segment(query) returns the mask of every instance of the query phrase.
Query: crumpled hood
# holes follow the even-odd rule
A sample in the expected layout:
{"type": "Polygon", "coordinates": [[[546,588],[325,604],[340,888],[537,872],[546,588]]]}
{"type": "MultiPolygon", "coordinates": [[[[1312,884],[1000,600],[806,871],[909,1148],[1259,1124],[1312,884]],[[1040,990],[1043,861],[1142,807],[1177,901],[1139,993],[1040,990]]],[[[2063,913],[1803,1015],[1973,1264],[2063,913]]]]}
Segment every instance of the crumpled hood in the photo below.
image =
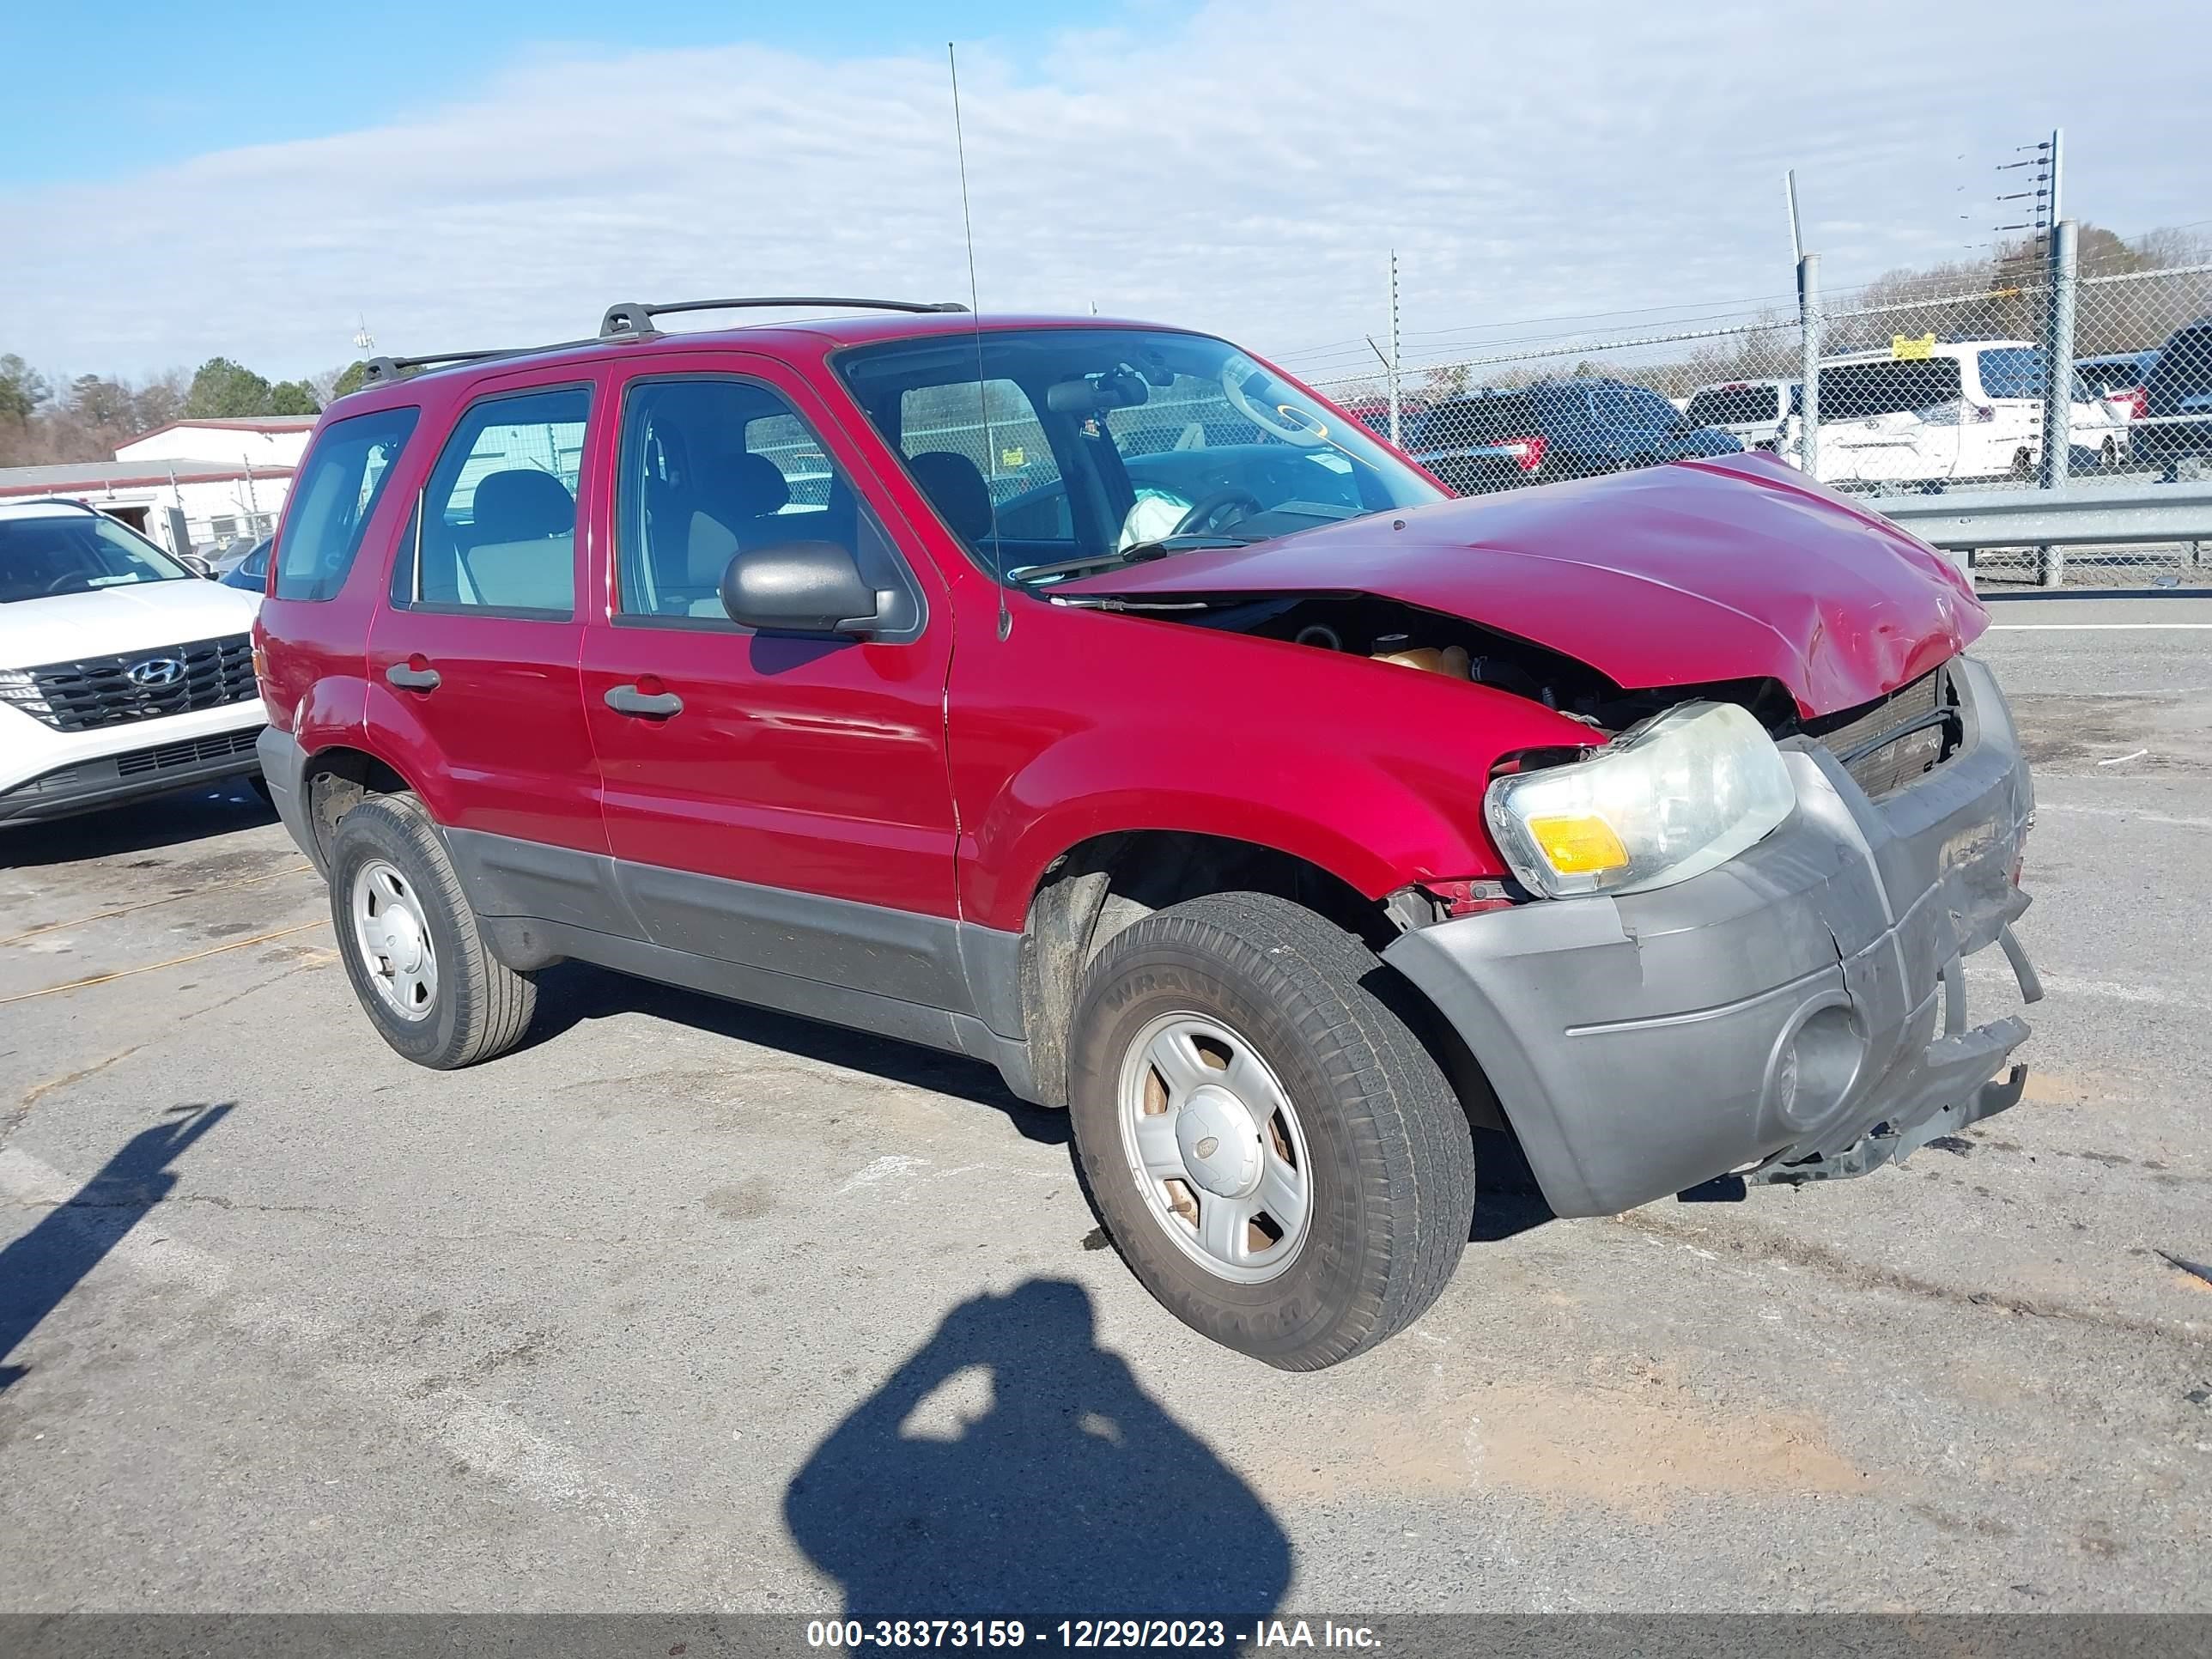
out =
{"type": "Polygon", "coordinates": [[[247,633],[258,609],[259,595],[204,580],[178,580],[127,584],[0,605],[0,667],[25,667],[137,651],[247,633]]]}
{"type": "Polygon", "coordinates": [[[1919,677],[1964,648],[1988,623],[1967,582],[1938,553],[1769,456],[1751,454],[1680,463],[1368,517],[1246,549],[1194,552],[1055,586],[1052,593],[1158,597],[1280,592],[1364,592],[1461,617],[1577,658],[1628,690],[1768,677],[1789,688],[1807,718],[1862,705],[1919,677]]]}

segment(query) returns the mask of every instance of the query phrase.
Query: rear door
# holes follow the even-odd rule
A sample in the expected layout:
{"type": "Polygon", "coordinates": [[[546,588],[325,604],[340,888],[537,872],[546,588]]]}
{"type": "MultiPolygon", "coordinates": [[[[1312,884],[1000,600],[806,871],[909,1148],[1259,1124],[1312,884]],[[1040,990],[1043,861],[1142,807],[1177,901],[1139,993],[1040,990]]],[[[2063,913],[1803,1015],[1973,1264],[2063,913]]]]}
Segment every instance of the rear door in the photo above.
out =
{"type": "MultiPolygon", "coordinates": [[[[933,1009],[967,1007],[955,922],[955,830],[944,749],[944,695],[952,622],[934,568],[897,552],[902,529],[870,509],[862,465],[808,386],[780,363],[720,353],[691,361],[662,357],[625,385],[614,458],[614,532],[583,642],[582,705],[594,739],[617,882],[655,945],[933,1009]],[[717,598],[720,574],[735,551],[800,539],[834,541],[852,549],[873,587],[906,587],[918,620],[901,638],[759,636],[730,622],[717,598]]],[[[762,994],[787,1006],[804,999],[787,989],[762,994]]]]}
{"type": "MultiPolygon", "coordinates": [[[[369,631],[368,724],[399,750],[394,761],[418,781],[434,815],[451,831],[465,869],[473,860],[543,867],[530,845],[604,854],[608,847],[598,799],[598,775],[580,691],[579,572],[596,502],[583,455],[596,418],[597,385],[574,370],[506,379],[486,388],[463,409],[422,484],[392,562],[387,597],[369,631]]],[[[519,894],[514,912],[561,916],[562,908],[534,905],[519,894]]]]}
{"type": "Polygon", "coordinates": [[[1959,477],[1991,476],[2012,471],[2022,453],[2033,459],[2041,453],[2045,398],[2052,393],[2045,352],[2034,346],[1989,347],[1960,356],[1962,390],[1959,477]]]}

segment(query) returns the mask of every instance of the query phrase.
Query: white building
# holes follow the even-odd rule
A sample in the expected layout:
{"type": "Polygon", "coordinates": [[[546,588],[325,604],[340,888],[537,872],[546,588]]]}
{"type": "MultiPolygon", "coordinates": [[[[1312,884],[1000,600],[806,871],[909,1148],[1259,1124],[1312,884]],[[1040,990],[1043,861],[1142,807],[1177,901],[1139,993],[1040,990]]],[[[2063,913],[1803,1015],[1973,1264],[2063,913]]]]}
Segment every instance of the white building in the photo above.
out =
{"type": "Polygon", "coordinates": [[[318,417],[306,416],[178,421],[118,447],[114,461],[0,468],[0,500],[52,496],[83,501],[176,551],[216,552],[257,541],[272,532],[295,471],[318,417]]]}

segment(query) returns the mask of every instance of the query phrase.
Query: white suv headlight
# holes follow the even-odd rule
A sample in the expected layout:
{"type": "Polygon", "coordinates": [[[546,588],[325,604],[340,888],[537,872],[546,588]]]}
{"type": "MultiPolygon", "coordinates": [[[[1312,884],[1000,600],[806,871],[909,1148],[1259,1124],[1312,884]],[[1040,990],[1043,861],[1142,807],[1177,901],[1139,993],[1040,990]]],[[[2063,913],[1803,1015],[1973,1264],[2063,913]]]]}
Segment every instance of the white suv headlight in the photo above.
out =
{"type": "Polygon", "coordinates": [[[1486,816],[1506,860],[1526,887],[1549,896],[1641,890],[1668,884],[1707,871],[1755,844],[1784,821],[1795,805],[1794,787],[1778,749],[1755,718],[1737,705],[1701,702],[1681,705],[1634,728],[1586,760],[1497,778],[1486,793],[1486,816]]]}

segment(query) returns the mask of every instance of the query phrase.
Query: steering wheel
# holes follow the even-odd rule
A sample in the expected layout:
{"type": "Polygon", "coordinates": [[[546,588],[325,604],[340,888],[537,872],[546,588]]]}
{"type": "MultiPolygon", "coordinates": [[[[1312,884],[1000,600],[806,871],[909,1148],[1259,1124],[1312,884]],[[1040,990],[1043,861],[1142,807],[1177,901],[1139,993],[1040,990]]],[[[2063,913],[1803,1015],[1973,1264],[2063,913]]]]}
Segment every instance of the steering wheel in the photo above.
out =
{"type": "Polygon", "coordinates": [[[1231,507],[1242,507],[1237,518],[1246,518],[1264,511],[1263,505],[1251,491],[1240,487],[1229,487],[1208,493],[1193,504],[1178,522],[1171,534],[1182,536],[1227,527],[1216,520],[1231,507]]]}
{"type": "Polygon", "coordinates": [[[58,576],[46,586],[42,596],[55,596],[63,593],[74,585],[83,584],[84,579],[82,572],[69,572],[58,576]]]}

